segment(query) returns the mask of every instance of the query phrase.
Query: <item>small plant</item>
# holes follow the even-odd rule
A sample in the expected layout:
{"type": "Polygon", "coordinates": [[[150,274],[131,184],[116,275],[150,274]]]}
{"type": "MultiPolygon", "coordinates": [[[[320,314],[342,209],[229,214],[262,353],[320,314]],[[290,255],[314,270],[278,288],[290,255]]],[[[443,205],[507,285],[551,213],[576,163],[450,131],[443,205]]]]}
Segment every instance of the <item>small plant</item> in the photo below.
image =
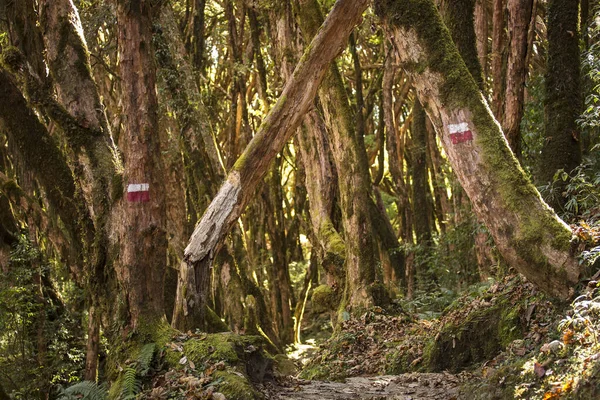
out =
{"type": "Polygon", "coordinates": [[[99,386],[97,383],[89,381],[83,381],[64,389],[59,390],[58,396],[58,400],[105,400],[108,396],[108,392],[105,384],[99,386]]]}

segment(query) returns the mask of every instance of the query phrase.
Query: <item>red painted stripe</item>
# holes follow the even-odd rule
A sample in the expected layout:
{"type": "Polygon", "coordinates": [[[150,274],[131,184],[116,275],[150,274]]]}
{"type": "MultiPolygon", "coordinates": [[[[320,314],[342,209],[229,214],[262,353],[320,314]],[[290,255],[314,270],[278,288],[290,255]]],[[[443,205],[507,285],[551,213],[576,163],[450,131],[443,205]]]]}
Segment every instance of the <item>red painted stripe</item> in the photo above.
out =
{"type": "Polygon", "coordinates": [[[456,144],[474,140],[473,139],[472,131],[468,130],[467,131],[461,132],[451,133],[450,136],[452,143],[452,144],[456,144]]]}
{"type": "Polygon", "coordinates": [[[127,201],[132,202],[148,202],[150,199],[149,191],[135,191],[133,192],[127,192],[127,201]]]}

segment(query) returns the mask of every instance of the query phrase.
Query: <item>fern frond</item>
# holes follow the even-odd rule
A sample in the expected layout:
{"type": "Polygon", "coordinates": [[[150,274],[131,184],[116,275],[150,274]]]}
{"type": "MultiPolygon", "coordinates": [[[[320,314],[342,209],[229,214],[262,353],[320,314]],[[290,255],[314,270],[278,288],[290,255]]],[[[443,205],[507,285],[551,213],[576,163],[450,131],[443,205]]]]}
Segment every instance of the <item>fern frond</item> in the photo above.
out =
{"type": "Polygon", "coordinates": [[[108,395],[108,391],[104,385],[99,385],[94,382],[88,381],[82,381],[63,390],[58,400],[69,400],[73,399],[94,400],[105,400],[108,395]]]}
{"type": "Polygon", "coordinates": [[[141,381],[137,379],[137,373],[135,368],[131,367],[126,367],[123,373],[122,384],[121,399],[126,400],[135,398],[135,395],[141,391],[142,385],[141,381]]]}
{"type": "Polygon", "coordinates": [[[139,363],[137,368],[141,377],[146,376],[150,367],[152,361],[156,350],[156,343],[148,343],[143,346],[140,352],[137,362],[139,363]]]}

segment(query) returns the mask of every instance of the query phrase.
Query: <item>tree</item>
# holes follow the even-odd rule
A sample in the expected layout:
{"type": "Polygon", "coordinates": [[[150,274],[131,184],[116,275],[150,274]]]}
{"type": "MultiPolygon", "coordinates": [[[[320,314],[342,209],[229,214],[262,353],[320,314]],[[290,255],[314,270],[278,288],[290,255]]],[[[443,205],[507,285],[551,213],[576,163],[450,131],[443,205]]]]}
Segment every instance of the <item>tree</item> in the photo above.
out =
{"type": "Polygon", "coordinates": [[[152,41],[152,21],[157,15],[159,8],[155,2],[122,0],[118,2],[117,10],[119,43],[120,73],[122,80],[123,106],[125,130],[120,139],[124,165],[123,181],[126,188],[126,196],[120,205],[120,223],[117,227],[120,245],[120,255],[116,267],[117,278],[122,288],[129,316],[129,328],[144,334],[153,333],[159,323],[164,320],[164,308],[163,289],[167,250],[166,229],[165,184],[158,132],[158,102],[156,92],[156,73],[152,41]]]}
{"type": "Polygon", "coordinates": [[[555,296],[566,299],[570,296],[580,274],[579,267],[571,251],[571,231],[543,201],[535,188],[528,180],[509,148],[498,124],[491,114],[486,102],[453,44],[449,34],[432,2],[428,0],[397,1],[380,0],[375,3],[377,13],[384,21],[389,37],[406,69],[414,82],[418,96],[437,131],[456,174],[472,203],[476,214],[487,226],[505,260],[534,283],[555,296]]]}
{"type": "Polygon", "coordinates": [[[520,125],[524,110],[524,91],[528,68],[527,64],[528,40],[534,0],[509,0],[507,4],[509,33],[508,42],[509,47],[507,65],[506,88],[504,100],[502,127],[511,148],[517,158],[521,156],[521,148],[520,125]]]}
{"type": "MultiPolygon", "coordinates": [[[[556,172],[562,170],[569,173],[581,162],[581,145],[579,141],[579,129],[576,121],[582,109],[582,102],[580,92],[580,68],[578,22],[578,0],[551,0],[548,5],[548,51],[545,93],[544,120],[544,140],[538,168],[537,178],[539,182],[545,184],[552,181],[556,172]]],[[[557,195],[548,199],[549,203],[558,209],[564,206],[565,199],[562,195],[564,185],[559,184],[557,195]]]]}

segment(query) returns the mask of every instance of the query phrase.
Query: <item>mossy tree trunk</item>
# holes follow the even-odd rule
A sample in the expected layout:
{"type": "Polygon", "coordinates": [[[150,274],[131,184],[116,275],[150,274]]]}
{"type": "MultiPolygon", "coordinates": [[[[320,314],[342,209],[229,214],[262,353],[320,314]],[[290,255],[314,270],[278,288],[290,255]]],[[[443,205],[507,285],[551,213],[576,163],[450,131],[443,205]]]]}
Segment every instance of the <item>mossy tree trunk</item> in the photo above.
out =
{"type": "MultiPolygon", "coordinates": [[[[476,3],[471,0],[447,0],[441,10],[442,16],[446,25],[449,29],[453,40],[464,62],[475,80],[480,91],[484,92],[485,82],[483,75],[483,66],[478,41],[482,36],[487,42],[487,31],[476,33],[477,24],[473,23],[476,3]]],[[[474,234],[474,244],[481,279],[488,275],[494,260],[489,257],[492,253],[488,241],[489,235],[483,230],[474,234]]],[[[457,186],[453,192],[457,199],[457,204],[461,211],[471,218],[470,208],[462,188],[457,186]]],[[[470,277],[476,274],[469,273],[463,276],[470,277]]],[[[505,79],[499,77],[495,75],[495,79],[505,79]]],[[[486,16],[477,17],[481,20],[486,16]]],[[[487,61],[484,56],[483,63],[487,61]]]]}
{"type": "Polygon", "coordinates": [[[112,261],[108,255],[116,243],[109,243],[111,214],[115,192],[114,182],[118,180],[116,153],[113,145],[108,123],[96,84],[92,76],[88,51],[78,13],[72,2],[67,0],[48,1],[43,0],[39,2],[40,14],[40,24],[46,50],[45,54],[51,76],[55,84],[58,100],[67,114],[62,115],[56,110],[59,106],[45,107],[48,113],[62,129],[70,146],[71,165],[74,165],[74,175],[94,223],[94,242],[89,244],[92,253],[88,255],[89,282],[87,281],[89,309],[89,331],[86,355],[86,379],[95,380],[98,354],[101,305],[111,301],[104,290],[106,286],[107,264],[111,265],[112,261]]]}
{"type": "Polygon", "coordinates": [[[440,8],[444,21],[450,32],[453,40],[471,75],[474,79],[479,87],[483,88],[483,72],[478,53],[474,16],[475,6],[476,0],[442,0],[440,8]]]}
{"type": "Polygon", "coordinates": [[[470,75],[435,7],[431,0],[377,0],[376,12],[382,19],[389,38],[395,47],[405,69],[413,80],[418,95],[439,135],[451,165],[472,203],[476,214],[487,226],[505,260],[546,292],[563,299],[569,298],[580,275],[580,269],[571,249],[571,231],[544,202],[517,162],[475,81],[470,75]]]}
{"type": "Polygon", "coordinates": [[[367,6],[367,0],[340,0],[335,5],[319,33],[307,48],[292,77],[287,83],[281,96],[265,118],[258,131],[241,156],[233,166],[223,185],[198,224],[191,238],[185,253],[189,278],[186,295],[188,310],[198,314],[198,319],[205,322],[206,305],[209,292],[210,269],[216,252],[241,213],[252,198],[256,188],[260,185],[272,161],[299,125],[303,116],[311,105],[312,101],[330,63],[343,48],[351,30],[359,20],[362,13],[367,6]]]}
{"type": "MultiPolygon", "coordinates": [[[[576,120],[579,116],[582,109],[582,104],[580,88],[580,63],[578,25],[578,10],[579,0],[553,0],[548,2],[548,51],[545,93],[544,122],[544,140],[538,167],[537,180],[544,184],[552,181],[556,172],[561,169],[569,173],[581,162],[581,148],[579,140],[580,135],[576,120]]],[[[562,195],[564,185],[558,187],[557,194],[548,200],[553,207],[559,209],[564,206],[566,200],[562,195]]]]}
{"type": "Polygon", "coordinates": [[[488,43],[489,33],[489,29],[487,5],[488,1],[486,0],[475,0],[474,20],[476,37],[476,43],[478,57],[482,72],[483,82],[487,82],[488,72],[488,51],[489,47],[488,43]]]}
{"type": "Polygon", "coordinates": [[[59,231],[68,241],[70,249],[68,253],[72,271],[79,283],[83,283],[83,260],[80,255],[84,253],[84,238],[93,238],[93,230],[91,220],[85,209],[81,210],[77,205],[76,187],[66,159],[60,151],[56,142],[49,134],[34,112],[29,107],[25,99],[17,86],[14,77],[7,71],[0,66],[0,104],[0,128],[6,133],[9,145],[22,167],[34,176],[44,191],[44,197],[60,221],[56,226],[60,226],[59,231]]]}
{"type": "Polygon", "coordinates": [[[116,271],[128,313],[127,329],[142,331],[164,319],[163,287],[167,253],[165,191],[158,128],[158,106],[156,90],[156,72],[152,39],[152,19],[157,16],[158,8],[150,1],[119,0],[117,6],[118,34],[120,69],[122,83],[124,124],[125,128],[119,139],[124,161],[124,182],[127,192],[120,209],[121,225],[117,228],[120,245],[120,255],[116,267],[116,271]]]}
{"type": "MultiPolygon", "coordinates": [[[[349,100],[338,66],[334,63],[330,67],[319,90],[319,97],[323,110],[326,126],[330,129],[331,141],[331,149],[338,174],[338,182],[346,251],[346,277],[343,308],[353,309],[358,312],[374,304],[372,286],[376,279],[376,245],[369,207],[371,200],[369,196],[371,184],[365,150],[359,146],[362,141],[358,136],[354,114],[350,106],[349,100]]],[[[299,23],[304,36],[307,40],[315,35],[322,21],[320,6],[316,0],[299,0],[297,4],[299,23]]]]}

